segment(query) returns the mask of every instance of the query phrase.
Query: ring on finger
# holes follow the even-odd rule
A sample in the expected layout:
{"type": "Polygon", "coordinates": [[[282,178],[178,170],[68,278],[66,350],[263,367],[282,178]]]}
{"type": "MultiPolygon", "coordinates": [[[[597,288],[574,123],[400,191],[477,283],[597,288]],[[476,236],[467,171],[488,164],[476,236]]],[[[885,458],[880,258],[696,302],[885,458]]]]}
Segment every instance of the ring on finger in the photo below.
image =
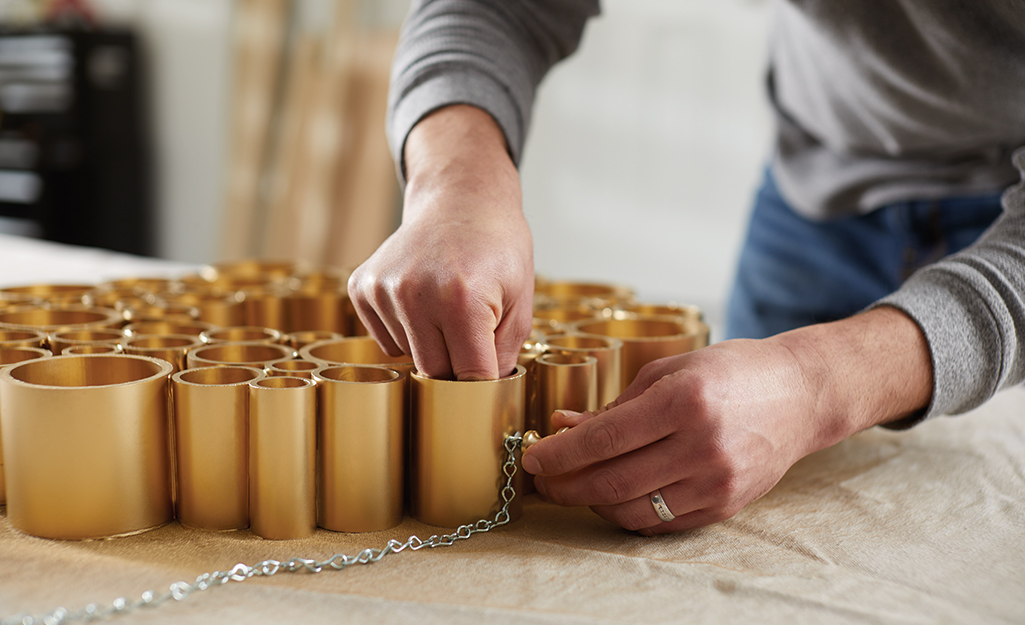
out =
{"type": "Polygon", "coordinates": [[[667,505],[664,500],[659,489],[657,489],[650,494],[650,500],[658,517],[664,522],[671,522],[676,518],[667,505]]]}

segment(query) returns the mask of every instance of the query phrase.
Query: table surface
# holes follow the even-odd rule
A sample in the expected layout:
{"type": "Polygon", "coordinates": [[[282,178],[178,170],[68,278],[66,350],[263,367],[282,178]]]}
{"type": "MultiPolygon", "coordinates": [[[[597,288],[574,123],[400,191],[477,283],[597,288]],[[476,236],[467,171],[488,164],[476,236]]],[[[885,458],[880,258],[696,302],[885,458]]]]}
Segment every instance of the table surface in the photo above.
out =
{"type": "MultiPolygon", "coordinates": [[[[585,509],[558,507],[528,496],[523,517],[509,525],[448,547],[395,554],[376,564],[317,574],[289,573],[222,586],[116,621],[137,623],[282,622],[325,623],[475,623],[486,622],[575,623],[626,622],[671,623],[1022,623],[1025,611],[1025,391],[1014,388],[967,416],[935,419],[905,433],[872,429],[798,462],[772,491],[728,521],[677,535],[647,538],[616,528],[585,509]]],[[[4,511],[0,511],[0,619],[22,611],[37,613],[60,606],[75,608],[166,589],[170,583],[242,563],[299,556],[323,559],[337,552],[352,554],[415,534],[425,537],[440,530],[409,519],[393,530],[360,535],[319,531],[309,539],[266,541],[247,531],[216,533],[184,528],[176,523],[134,536],[95,541],[52,541],[23,535],[11,528],[4,511]]],[[[31,242],[0,236],[0,285],[65,280],[72,274],[89,281],[181,270],[181,266],[31,242]],[[8,263],[15,249],[22,259],[43,253],[49,270],[12,276],[8,263]]]]}

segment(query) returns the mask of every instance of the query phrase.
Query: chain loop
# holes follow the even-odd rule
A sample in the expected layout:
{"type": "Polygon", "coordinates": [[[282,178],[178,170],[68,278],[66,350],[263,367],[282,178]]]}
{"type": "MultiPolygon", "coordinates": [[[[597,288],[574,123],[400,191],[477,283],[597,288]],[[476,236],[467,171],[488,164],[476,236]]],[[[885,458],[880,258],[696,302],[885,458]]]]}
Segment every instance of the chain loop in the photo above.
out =
{"type": "Polygon", "coordinates": [[[389,554],[396,554],[408,549],[412,551],[451,545],[460,540],[466,540],[479,533],[486,533],[510,522],[509,507],[515,496],[513,479],[517,471],[515,456],[523,437],[518,433],[507,437],[504,442],[506,458],[501,469],[506,479],[499,491],[501,507],[492,519],[480,519],[474,523],[462,525],[453,533],[431,536],[425,540],[413,535],[403,543],[391,538],[383,549],[366,548],[355,556],[338,553],[321,562],[312,559],[293,557],[284,562],[268,559],[251,566],[239,562],[229,570],[203,573],[192,583],[181,581],[170,584],[166,593],[159,595],[150,590],[143,592],[139,599],[131,603],[124,597],[117,598],[105,609],[92,602],[76,612],[59,607],[39,617],[23,613],[0,619],[0,625],[23,625],[54,624],[77,621],[93,621],[132,612],[143,607],[155,608],[169,600],[182,601],[195,591],[201,591],[230,582],[241,582],[253,577],[269,577],[281,572],[299,572],[320,573],[327,567],[339,571],[355,564],[369,564],[378,562],[389,554]]]}

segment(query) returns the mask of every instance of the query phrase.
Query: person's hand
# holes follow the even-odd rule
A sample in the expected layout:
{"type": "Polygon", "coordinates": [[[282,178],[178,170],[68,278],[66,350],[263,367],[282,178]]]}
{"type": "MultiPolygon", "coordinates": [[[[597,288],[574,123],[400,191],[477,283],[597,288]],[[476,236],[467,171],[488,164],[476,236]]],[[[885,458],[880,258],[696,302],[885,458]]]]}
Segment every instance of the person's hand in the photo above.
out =
{"type": "Polygon", "coordinates": [[[532,237],[522,211],[518,173],[505,150],[503,133],[486,113],[472,107],[456,106],[440,110],[420,122],[409,135],[405,150],[408,178],[402,224],[349,279],[349,294],[364,325],[389,355],[410,354],[418,371],[433,378],[492,379],[511,373],[520,349],[531,328],[533,285],[532,237]]]}
{"type": "Polygon", "coordinates": [[[772,488],[795,461],[869,426],[912,414],[927,405],[931,390],[931,366],[924,340],[915,324],[901,313],[885,307],[842,322],[799,330],[768,339],[730,341],[648,364],[614,404],[593,414],[555,413],[552,425],[572,429],[531,446],[523,457],[523,469],[535,475],[536,488],[551,501],[564,505],[587,505],[606,520],[647,535],[683,530],[725,520],[772,488]],[[676,519],[663,523],[655,512],[649,495],[657,488],[676,519]]]}

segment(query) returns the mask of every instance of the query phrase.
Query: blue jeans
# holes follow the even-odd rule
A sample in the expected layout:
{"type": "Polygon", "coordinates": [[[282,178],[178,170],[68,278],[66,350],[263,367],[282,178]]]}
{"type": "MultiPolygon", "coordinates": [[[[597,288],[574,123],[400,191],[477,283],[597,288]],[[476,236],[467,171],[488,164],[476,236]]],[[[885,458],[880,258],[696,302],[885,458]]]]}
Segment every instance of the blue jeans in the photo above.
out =
{"type": "Polygon", "coordinates": [[[780,194],[769,172],[756,198],[727,311],[727,338],[762,338],[799,327],[848,317],[899,288],[903,281],[915,270],[958,251],[974,242],[1001,213],[1000,193],[935,200],[898,202],[866,214],[820,221],[811,220],[796,214],[780,194]]]}

